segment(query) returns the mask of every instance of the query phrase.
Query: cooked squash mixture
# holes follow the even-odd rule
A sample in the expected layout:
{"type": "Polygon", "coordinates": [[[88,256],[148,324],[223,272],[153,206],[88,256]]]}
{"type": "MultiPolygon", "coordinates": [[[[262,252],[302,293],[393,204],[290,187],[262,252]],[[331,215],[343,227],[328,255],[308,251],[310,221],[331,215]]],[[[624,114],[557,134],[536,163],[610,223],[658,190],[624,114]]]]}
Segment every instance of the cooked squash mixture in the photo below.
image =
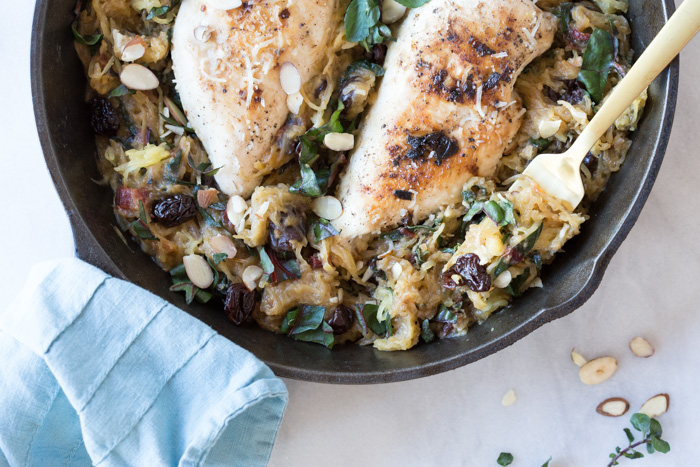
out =
{"type": "Polygon", "coordinates": [[[587,196],[574,213],[520,174],[539,153],[561,153],[568,149],[632,63],[626,1],[438,0],[366,0],[90,0],[76,5],[75,46],[88,78],[87,98],[103,184],[114,190],[115,236],[126,232],[171,276],[173,293],[182,293],[183,303],[208,302],[238,326],[256,323],[267,330],[328,347],[346,343],[371,345],[380,350],[407,350],[420,342],[461,336],[532,287],[545,287],[539,273],[580,229],[587,211],[624,160],[647,98],[644,92],[593,147],[580,168],[587,196]]]}

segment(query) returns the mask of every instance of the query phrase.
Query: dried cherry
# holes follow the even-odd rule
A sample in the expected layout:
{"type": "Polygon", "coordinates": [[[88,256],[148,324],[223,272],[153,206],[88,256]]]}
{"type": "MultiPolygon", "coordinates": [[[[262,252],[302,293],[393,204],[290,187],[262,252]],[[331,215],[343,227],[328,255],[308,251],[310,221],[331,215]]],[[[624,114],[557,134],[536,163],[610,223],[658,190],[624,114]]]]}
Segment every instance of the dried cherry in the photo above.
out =
{"type": "Polygon", "coordinates": [[[342,305],[339,305],[334,308],[331,318],[328,320],[328,324],[333,328],[333,333],[336,335],[342,334],[349,331],[354,321],[354,314],[352,310],[346,306],[342,305]]]}
{"type": "Polygon", "coordinates": [[[443,274],[443,284],[445,288],[453,289],[460,285],[464,284],[471,290],[477,292],[483,292],[488,291],[491,287],[491,280],[485,266],[480,264],[478,255],[470,253],[458,258],[454,266],[443,274]],[[457,284],[451,277],[456,274],[463,279],[457,284]]]}
{"type": "Polygon", "coordinates": [[[254,310],[256,301],[255,292],[249,290],[243,283],[234,283],[228,287],[224,304],[224,309],[229,319],[236,325],[241,325],[251,316],[254,310]]]}
{"type": "Polygon", "coordinates": [[[90,123],[93,131],[96,135],[105,136],[115,136],[120,126],[120,120],[116,111],[108,99],[98,96],[91,100],[89,104],[89,111],[90,123]]]}
{"type": "Polygon", "coordinates": [[[164,199],[155,203],[153,209],[153,219],[165,227],[174,227],[182,224],[192,219],[196,216],[197,210],[195,201],[191,196],[179,194],[164,199]]]}

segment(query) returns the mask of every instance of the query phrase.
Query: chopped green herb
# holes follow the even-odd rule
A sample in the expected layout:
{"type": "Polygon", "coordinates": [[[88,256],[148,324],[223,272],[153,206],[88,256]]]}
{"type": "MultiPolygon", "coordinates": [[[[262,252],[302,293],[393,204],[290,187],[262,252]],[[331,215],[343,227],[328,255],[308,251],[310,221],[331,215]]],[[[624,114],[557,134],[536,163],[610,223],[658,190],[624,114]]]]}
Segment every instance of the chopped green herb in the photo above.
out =
{"type": "Polygon", "coordinates": [[[505,254],[501,257],[493,274],[495,278],[511,266],[520,263],[529,253],[535,245],[541,233],[543,227],[543,223],[540,223],[537,228],[513,248],[508,248],[505,254]]]}
{"type": "Polygon", "coordinates": [[[108,96],[108,98],[112,98],[124,96],[128,94],[132,95],[136,93],[136,91],[128,88],[123,84],[120,85],[112,90],[108,96]]]}
{"type": "Polygon", "coordinates": [[[297,279],[301,277],[300,269],[295,259],[284,260],[280,260],[272,250],[268,250],[267,246],[258,250],[263,270],[270,283],[275,284],[291,279],[297,279]]]}
{"type": "Polygon", "coordinates": [[[416,225],[400,227],[400,228],[381,234],[380,238],[387,238],[393,241],[397,241],[405,236],[410,235],[415,232],[419,230],[424,230],[429,232],[433,232],[437,229],[435,227],[421,224],[416,225]]]}
{"type": "Polygon", "coordinates": [[[316,306],[304,305],[290,311],[286,314],[281,327],[281,331],[289,336],[302,341],[318,343],[332,349],[334,341],[333,330],[324,319],[326,308],[321,306],[316,306]]]}
{"type": "Polygon", "coordinates": [[[409,8],[415,8],[420,7],[424,5],[430,1],[431,0],[396,0],[397,2],[398,3],[409,8]]]}
{"type": "Polygon", "coordinates": [[[358,304],[355,310],[357,319],[365,335],[370,329],[375,334],[379,336],[384,336],[388,331],[386,323],[388,320],[380,322],[377,317],[377,313],[379,309],[379,306],[375,304],[358,304]]]}
{"type": "Polygon", "coordinates": [[[349,42],[360,42],[366,40],[370,35],[372,29],[377,27],[381,14],[378,0],[352,0],[346,11],[344,18],[346,37],[349,42]]]}
{"type": "Polygon", "coordinates": [[[79,43],[84,45],[91,46],[96,46],[102,40],[103,36],[102,34],[98,34],[89,36],[83,36],[78,32],[77,27],[77,22],[74,22],[71,27],[75,40],[79,43]]]}
{"type": "Polygon", "coordinates": [[[429,325],[430,324],[428,319],[426,319],[422,321],[421,326],[421,338],[424,342],[429,343],[435,340],[435,335],[431,329],[429,325]]]}
{"type": "Polygon", "coordinates": [[[332,225],[328,220],[320,218],[314,220],[311,226],[311,230],[313,237],[313,242],[318,243],[323,240],[335,236],[339,234],[339,233],[332,225]]]}
{"type": "Polygon", "coordinates": [[[214,265],[218,265],[223,261],[229,257],[226,253],[216,253],[218,254],[214,254],[212,258],[212,263],[213,261],[214,265]]]}
{"type": "Polygon", "coordinates": [[[549,145],[549,139],[545,138],[533,138],[528,141],[532,144],[540,151],[542,151],[546,149],[549,145]]]}
{"type": "Polygon", "coordinates": [[[207,176],[213,176],[217,174],[222,167],[216,169],[210,170],[213,165],[209,162],[204,162],[197,165],[195,164],[194,160],[191,155],[188,155],[188,165],[195,171],[207,176]]]}
{"type": "Polygon", "coordinates": [[[438,311],[436,315],[432,320],[443,323],[457,323],[457,315],[453,311],[443,304],[440,304],[438,311]]]}
{"type": "Polygon", "coordinates": [[[220,222],[216,220],[204,209],[200,207],[197,208],[199,213],[207,224],[213,227],[217,227],[221,228],[222,226],[221,222],[220,222]]]}
{"type": "Polygon", "coordinates": [[[305,196],[314,197],[319,197],[325,194],[327,188],[325,184],[319,183],[319,178],[317,175],[309,165],[302,163],[301,166],[301,179],[292,185],[289,190],[292,193],[300,194],[305,196]]]}
{"type": "Polygon", "coordinates": [[[508,286],[505,288],[506,292],[515,297],[520,296],[524,291],[523,287],[530,275],[530,269],[528,268],[522,273],[516,277],[512,279],[508,286]]]}
{"type": "Polygon", "coordinates": [[[176,8],[179,4],[181,0],[173,0],[172,5],[168,6],[155,7],[151,9],[146,17],[146,20],[152,20],[153,18],[162,17],[168,13],[176,8]]]}
{"type": "Polygon", "coordinates": [[[567,2],[555,7],[551,11],[551,13],[558,18],[559,24],[559,28],[564,35],[568,34],[570,21],[571,21],[571,11],[574,3],[567,2]]]}
{"type": "Polygon", "coordinates": [[[173,283],[169,290],[175,292],[184,292],[186,304],[190,304],[195,300],[201,303],[207,303],[212,298],[212,294],[199,288],[193,284],[187,276],[183,263],[170,270],[171,279],[173,283]]]}
{"type": "Polygon", "coordinates": [[[506,466],[510,465],[513,461],[513,455],[510,453],[505,452],[501,452],[498,457],[497,461],[498,465],[502,466],[506,466]]]}
{"type": "Polygon", "coordinates": [[[595,28],[591,35],[583,55],[581,69],[577,78],[580,83],[584,85],[592,100],[596,103],[601,101],[610,71],[613,67],[618,48],[618,40],[614,35],[603,29],[595,28]]]}
{"type": "Polygon", "coordinates": [[[158,241],[159,239],[153,235],[148,225],[150,221],[147,215],[142,201],[139,201],[139,219],[133,221],[130,225],[133,229],[137,236],[142,239],[149,240],[154,240],[158,241]]]}

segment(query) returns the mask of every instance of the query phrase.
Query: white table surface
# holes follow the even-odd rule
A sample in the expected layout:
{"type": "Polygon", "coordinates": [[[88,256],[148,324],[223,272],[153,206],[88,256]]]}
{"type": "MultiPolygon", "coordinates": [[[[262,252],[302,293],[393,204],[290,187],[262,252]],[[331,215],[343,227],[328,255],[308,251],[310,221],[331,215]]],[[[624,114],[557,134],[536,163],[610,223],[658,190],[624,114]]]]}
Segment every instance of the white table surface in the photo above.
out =
{"type": "MultiPolygon", "coordinates": [[[[700,464],[695,453],[700,435],[700,389],[700,338],[699,288],[700,250],[696,229],[700,229],[700,198],[696,190],[700,161],[700,39],[696,38],[681,55],[680,90],[673,132],[663,167],[637,224],[611,262],[600,288],[584,306],[567,317],[546,325],[505,350],[473,364],[444,374],[407,382],[369,386],[336,386],[286,380],[291,400],[270,462],[274,466],[438,465],[493,466],[500,451],[509,451],[516,457],[513,466],[539,466],[552,455],[552,466],[604,466],[613,448],[626,442],[622,429],[628,425],[628,415],[617,419],[602,417],[594,411],[599,402],[610,396],[626,397],[632,405],[629,415],[652,395],[666,391],[671,397],[671,410],[660,418],[672,452],[634,461],[624,460],[622,465],[651,466],[688,466],[700,464]],[[591,388],[582,384],[568,355],[573,345],[588,358],[610,355],[618,358],[619,370],[609,381],[591,388]],[[646,336],[656,347],[657,353],[650,360],[633,357],[626,345],[636,335],[646,336]],[[519,395],[512,407],[501,407],[501,397],[512,387],[519,395]]],[[[5,1],[0,23],[0,133],[3,174],[0,279],[1,308],[17,293],[33,263],[74,254],[69,225],[44,163],[34,122],[29,83],[29,51],[33,1],[5,1]]],[[[627,164],[634,164],[634,154],[629,154],[627,164]]]]}

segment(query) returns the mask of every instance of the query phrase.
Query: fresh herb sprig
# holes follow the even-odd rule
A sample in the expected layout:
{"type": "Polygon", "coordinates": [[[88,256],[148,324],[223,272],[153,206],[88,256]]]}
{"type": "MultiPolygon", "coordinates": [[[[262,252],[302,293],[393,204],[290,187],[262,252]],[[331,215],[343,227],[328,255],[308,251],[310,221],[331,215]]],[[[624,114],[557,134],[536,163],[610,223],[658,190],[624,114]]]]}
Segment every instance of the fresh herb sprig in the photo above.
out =
{"type": "Polygon", "coordinates": [[[646,445],[647,454],[652,454],[655,452],[667,453],[671,450],[669,443],[661,438],[662,430],[660,423],[655,419],[641,413],[636,413],[631,417],[630,422],[633,428],[641,433],[642,439],[635,442],[635,436],[629,428],[624,429],[628,442],[628,446],[624,448],[616,447],[614,452],[609,455],[611,460],[607,467],[618,465],[619,461],[622,457],[629,459],[636,459],[644,457],[644,454],[636,449],[641,446],[646,445]]]}

